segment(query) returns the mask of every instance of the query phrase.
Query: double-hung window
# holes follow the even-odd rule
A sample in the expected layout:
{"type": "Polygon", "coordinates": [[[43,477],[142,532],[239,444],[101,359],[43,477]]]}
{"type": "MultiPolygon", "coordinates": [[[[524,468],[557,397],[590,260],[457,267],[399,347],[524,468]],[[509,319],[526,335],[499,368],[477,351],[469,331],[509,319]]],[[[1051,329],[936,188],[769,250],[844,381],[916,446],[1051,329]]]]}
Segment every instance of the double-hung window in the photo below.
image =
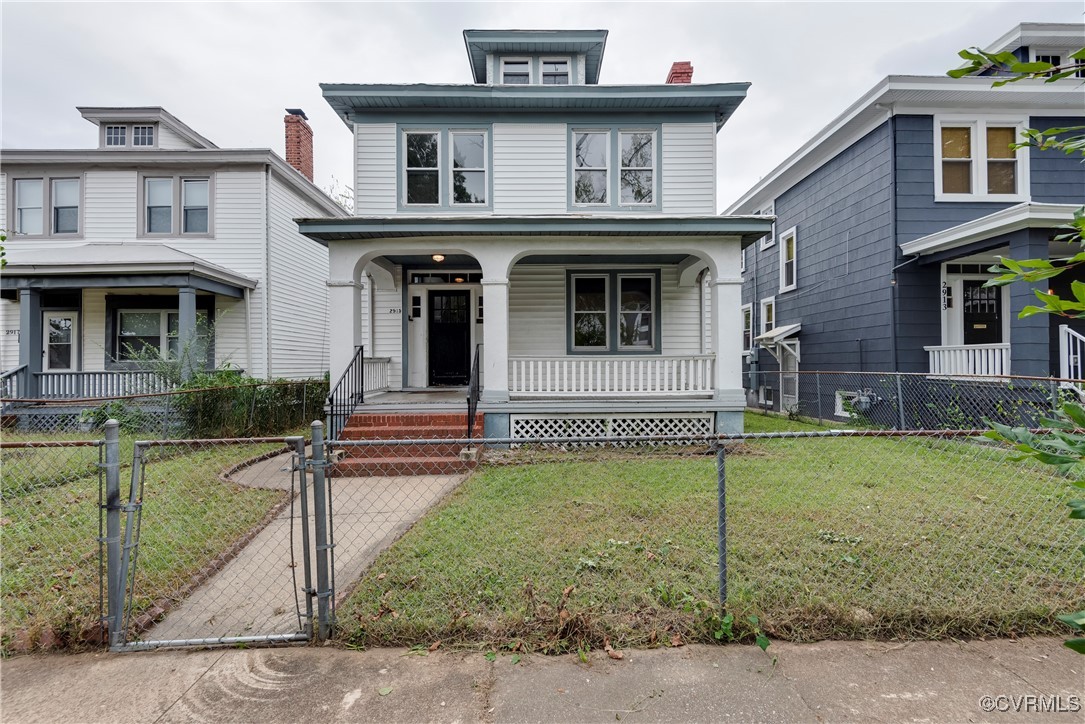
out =
{"type": "Polygon", "coordinates": [[[25,235],[43,235],[44,203],[44,190],[43,179],[16,179],[14,183],[15,189],[15,233],[25,235]]]}
{"type": "MultiPolygon", "coordinates": [[[[759,239],[759,249],[764,250],[772,247],[775,243],[775,220],[770,231],[770,232],[759,239]]],[[[757,211],[755,215],[766,216],[775,216],[774,202],[757,211]]]]}
{"type": "Polygon", "coordinates": [[[143,188],[142,233],[148,235],[210,235],[213,231],[213,181],[211,177],[188,177],[179,176],[143,177],[143,188]]]}
{"type": "Polygon", "coordinates": [[[78,233],[79,225],[80,181],[76,179],[53,179],[52,184],[52,230],[54,234],[71,234],[78,233]]]}
{"type": "Polygon", "coordinates": [[[792,227],[780,235],[779,263],[780,285],[780,291],[785,292],[795,289],[797,285],[797,239],[796,228],[792,227]]]}
{"type": "Polygon", "coordinates": [[[436,132],[406,132],[405,137],[405,156],[406,160],[405,171],[405,202],[409,205],[436,205],[440,203],[440,134],[436,132]]]}
{"type": "Polygon", "coordinates": [[[179,332],[179,312],[166,310],[120,310],[117,314],[117,360],[122,362],[147,361],[157,357],[177,359],[186,353],[202,367],[207,357],[209,332],[208,313],[203,310],[197,310],[196,336],[190,349],[182,350],[179,332]]]}
{"type": "Polygon", "coordinates": [[[486,146],[486,133],[477,131],[450,131],[452,158],[452,205],[486,205],[488,187],[486,168],[487,151],[486,146]]]}
{"type": "Polygon", "coordinates": [[[547,85],[568,85],[570,81],[569,70],[569,61],[566,59],[544,59],[541,60],[542,66],[542,84],[547,85]]]}
{"type": "Polygon", "coordinates": [[[173,230],[172,212],[173,208],[173,178],[145,178],[145,229],[147,234],[170,234],[173,230]]]}
{"type": "Polygon", "coordinates": [[[569,273],[569,303],[570,351],[582,353],[650,353],[659,351],[660,332],[658,315],[659,295],[659,276],[657,271],[618,271],[608,272],[578,271],[569,273]]]}
{"type": "Polygon", "coordinates": [[[607,188],[608,184],[609,144],[610,132],[605,130],[575,131],[574,136],[575,151],[574,160],[574,201],[577,205],[608,204],[607,188]]]}
{"type": "Polygon", "coordinates": [[[936,118],[935,201],[1009,201],[1027,198],[1027,171],[1028,153],[1012,147],[1023,124],[1017,121],[1000,119],[970,119],[936,118]]]}
{"type": "Polygon", "coordinates": [[[753,333],[752,312],[752,304],[747,304],[741,306],[742,324],[742,348],[743,352],[749,352],[752,348],[753,333]]]}
{"type": "Polygon", "coordinates": [[[531,83],[531,61],[528,59],[502,59],[501,64],[501,84],[509,84],[526,85],[531,83]]]}
{"type": "Polygon", "coordinates": [[[182,179],[182,233],[204,234],[208,233],[209,193],[209,181],[205,179],[182,179]]]}
{"type": "Polygon", "coordinates": [[[653,188],[654,154],[654,133],[649,131],[619,132],[621,160],[621,173],[620,203],[624,205],[650,204],[654,202],[653,188]]]}
{"type": "Polygon", "coordinates": [[[775,297],[771,297],[760,300],[760,334],[764,334],[770,331],[776,327],[775,308],[775,297]]]}

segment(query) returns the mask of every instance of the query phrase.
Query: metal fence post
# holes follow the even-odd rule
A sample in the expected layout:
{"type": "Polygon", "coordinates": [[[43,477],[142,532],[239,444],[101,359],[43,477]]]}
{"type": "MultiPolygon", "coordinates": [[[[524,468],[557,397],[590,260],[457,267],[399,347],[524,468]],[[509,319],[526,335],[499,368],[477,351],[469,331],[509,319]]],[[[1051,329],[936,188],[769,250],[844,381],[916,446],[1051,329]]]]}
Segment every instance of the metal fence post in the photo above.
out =
{"type": "Polygon", "coordinates": [[[299,485],[300,511],[302,523],[301,528],[304,591],[305,595],[305,621],[306,633],[311,640],[313,636],[313,600],[311,550],[309,534],[308,490],[307,463],[304,438],[287,438],[293,441],[297,463],[299,485]]]}
{"type": "Polygon", "coordinates": [[[1059,403],[1058,384],[1052,377],[1049,381],[1052,411],[1054,413],[1058,413],[1060,407],[1059,403]]]}
{"type": "Polygon", "coordinates": [[[900,425],[899,429],[902,430],[908,429],[905,424],[904,401],[901,378],[901,374],[898,371],[895,375],[896,379],[897,401],[899,424],[900,425]]]}
{"type": "Polygon", "coordinates": [[[111,626],[111,646],[120,646],[125,643],[126,635],[124,617],[125,599],[129,604],[134,593],[135,580],[126,595],[127,584],[132,556],[136,512],[139,508],[140,483],[142,479],[143,449],[137,441],[133,449],[131,480],[128,503],[122,507],[126,512],[126,517],[123,544],[121,548],[119,570],[117,576],[117,584],[120,594],[119,610],[116,612],[115,627],[111,626]]]}
{"type": "Polygon", "coordinates": [[[332,593],[329,586],[327,511],[325,492],[325,482],[326,476],[324,442],[324,424],[319,421],[314,421],[311,426],[312,434],[312,455],[314,516],[317,592],[317,641],[324,641],[330,634],[330,625],[329,604],[332,593]]]}
{"type": "Polygon", "coordinates": [[[822,410],[821,385],[820,376],[820,372],[815,372],[817,405],[817,417],[819,425],[822,424],[823,417],[822,410]]]}
{"type": "Polygon", "coordinates": [[[727,600],[727,569],[726,546],[726,486],[725,463],[725,447],[722,440],[716,439],[717,482],[718,510],[717,533],[719,581],[719,599],[721,608],[725,608],[727,600]]]}
{"type": "Polygon", "coordinates": [[[106,552],[107,610],[106,619],[110,645],[120,644],[124,593],[120,573],[121,567],[120,511],[122,506],[120,499],[120,473],[119,422],[115,419],[109,419],[105,425],[105,456],[104,460],[106,487],[105,505],[106,511],[106,552]]]}

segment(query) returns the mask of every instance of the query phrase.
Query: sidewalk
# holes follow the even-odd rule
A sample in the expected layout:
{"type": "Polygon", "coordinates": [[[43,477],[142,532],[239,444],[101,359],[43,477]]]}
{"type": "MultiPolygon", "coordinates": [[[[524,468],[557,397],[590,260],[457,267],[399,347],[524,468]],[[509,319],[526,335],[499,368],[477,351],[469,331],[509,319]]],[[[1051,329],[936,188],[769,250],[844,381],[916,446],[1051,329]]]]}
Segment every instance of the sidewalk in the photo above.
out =
{"type": "Polygon", "coordinates": [[[435,652],[421,657],[395,648],[358,652],[329,647],[31,656],[1,662],[0,718],[5,722],[306,722],[310,721],[415,722],[912,721],[1082,721],[1083,713],[1068,711],[1085,696],[1085,659],[1062,647],[1056,638],[1016,641],[911,643],[835,642],[801,645],[773,642],[768,655],[751,646],[700,646],[627,652],[620,662],[594,653],[586,666],[574,656],[557,657],[500,655],[490,663],[482,653],[435,652]],[[1010,712],[984,711],[981,697],[1001,697],[991,703],[1010,712]],[[1045,703],[1065,712],[1041,714],[1027,708],[1045,703]]]}

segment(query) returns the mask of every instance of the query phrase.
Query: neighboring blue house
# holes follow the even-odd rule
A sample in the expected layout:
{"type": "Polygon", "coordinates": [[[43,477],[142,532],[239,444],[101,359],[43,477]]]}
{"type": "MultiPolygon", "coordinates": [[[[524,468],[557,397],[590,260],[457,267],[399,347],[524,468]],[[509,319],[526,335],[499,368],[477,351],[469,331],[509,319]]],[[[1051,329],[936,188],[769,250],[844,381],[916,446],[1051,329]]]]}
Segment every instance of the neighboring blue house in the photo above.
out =
{"type": "Polygon", "coordinates": [[[631,85],[600,84],[606,30],[521,31],[466,30],[467,82],[460,85],[322,84],[325,98],[355,137],[356,218],[300,220],[301,233],[329,245],[333,381],[360,364],[366,368],[367,397],[362,412],[462,415],[467,383],[478,374],[486,436],[648,433],[667,434],[741,430],[744,405],[739,324],[741,250],[771,228],[767,218],[718,216],[716,206],[716,135],[746,95],[747,83],[692,84],[693,67],[687,61],[673,64],[666,82],[631,85]],[[366,360],[352,357],[363,346],[366,360]]]}
{"type": "MultiPolygon", "coordinates": [[[[1085,93],[1080,82],[1021,82],[993,89],[990,78],[888,76],[738,200],[724,213],[775,215],[775,230],[744,251],[743,320],[747,360],[745,380],[749,401],[787,410],[798,402],[798,370],[904,371],[935,375],[998,374],[1082,377],[1085,321],[1038,315],[1019,320],[1020,308],[1036,301],[1031,287],[1021,282],[1004,288],[983,287],[998,256],[1054,258],[1071,254],[1071,247],[1051,240],[1085,200],[1085,164],[1060,152],[1007,148],[1023,129],[1085,124],[1085,93]]],[[[1058,62],[1085,44],[1085,25],[1023,23],[988,49],[995,52],[1013,50],[1023,59],[1058,62]]],[[[1066,296],[1071,280],[1066,273],[1048,285],[1066,296]]]]}

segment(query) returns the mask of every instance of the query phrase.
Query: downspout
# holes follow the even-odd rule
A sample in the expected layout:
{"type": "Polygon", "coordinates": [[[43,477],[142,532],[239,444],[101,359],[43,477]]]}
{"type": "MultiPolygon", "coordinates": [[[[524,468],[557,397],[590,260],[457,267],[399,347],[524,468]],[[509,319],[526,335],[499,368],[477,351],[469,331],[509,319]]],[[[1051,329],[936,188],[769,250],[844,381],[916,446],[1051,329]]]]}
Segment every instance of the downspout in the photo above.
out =
{"type": "Polygon", "coordinates": [[[271,179],[270,164],[265,164],[265,206],[264,210],[265,224],[265,238],[264,242],[265,260],[265,288],[264,292],[266,357],[265,378],[272,379],[272,375],[271,294],[271,242],[270,233],[271,229],[270,218],[270,185],[271,179]]]}
{"type": "Polygon", "coordinates": [[[246,372],[251,375],[253,367],[252,323],[251,298],[251,290],[245,287],[243,294],[245,307],[246,325],[245,337],[246,349],[246,372]]]}

